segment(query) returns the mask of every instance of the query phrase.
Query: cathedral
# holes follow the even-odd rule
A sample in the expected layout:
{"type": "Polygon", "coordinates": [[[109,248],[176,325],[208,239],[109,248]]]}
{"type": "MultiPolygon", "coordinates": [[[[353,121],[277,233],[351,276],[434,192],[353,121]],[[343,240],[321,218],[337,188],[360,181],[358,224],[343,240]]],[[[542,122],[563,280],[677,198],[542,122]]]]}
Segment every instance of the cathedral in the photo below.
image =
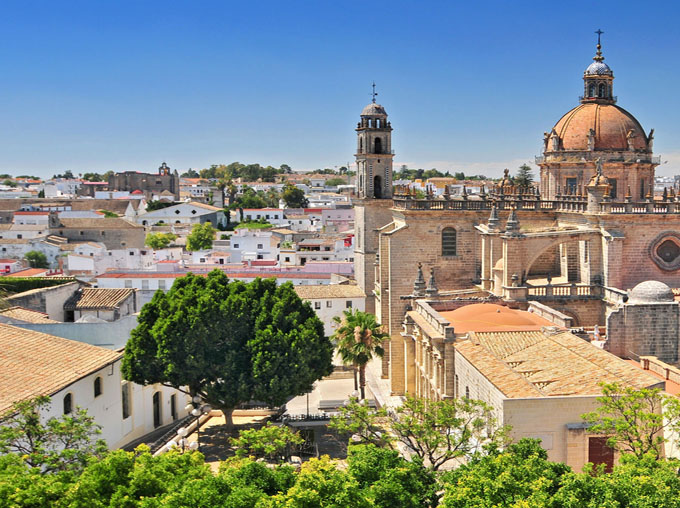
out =
{"type": "MultiPolygon", "coordinates": [[[[526,188],[515,186],[507,171],[501,182],[476,194],[416,196],[406,188],[392,186],[392,127],[385,108],[374,100],[363,109],[357,127],[357,172],[355,277],[367,296],[367,310],[375,313],[391,335],[383,363],[383,377],[389,380],[393,395],[410,393],[437,398],[458,396],[458,379],[449,350],[459,334],[447,315],[470,305],[495,305],[496,313],[529,311],[561,329],[601,339],[606,350],[624,359],[656,358],[671,366],[677,364],[680,335],[680,308],[672,288],[680,288],[680,199],[672,189],[654,197],[654,173],[660,157],[653,155],[653,129],[646,131],[632,114],[619,106],[614,91],[614,72],[605,61],[598,34],[596,54],[583,73],[583,92],[578,105],[563,115],[543,136],[543,152],[535,160],[540,169],[540,185],[526,188]]],[[[512,315],[508,319],[526,319],[512,315]]]]}

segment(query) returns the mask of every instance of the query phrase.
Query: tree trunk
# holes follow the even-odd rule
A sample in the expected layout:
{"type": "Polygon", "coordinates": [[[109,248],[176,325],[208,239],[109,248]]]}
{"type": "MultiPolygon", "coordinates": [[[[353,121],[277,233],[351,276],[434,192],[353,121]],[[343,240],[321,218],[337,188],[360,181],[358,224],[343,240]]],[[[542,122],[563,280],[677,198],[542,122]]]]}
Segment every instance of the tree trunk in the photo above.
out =
{"type": "Polygon", "coordinates": [[[233,414],[234,408],[230,408],[226,409],[222,409],[222,412],[224,416],[227,429],[232,429],[234,425],[233,422],[233,414]]]}
{"type": "Polygon", "coordinates": [[[360,390],[360,394],[361,400],[365,400],[365,372],[366,366],[362,364],[359,368],[360,390]]]}
{"type": "Polygon", "coordinates": [[[354,391],[357,392],[358,392],[359,388],[358,387],[358,369],[356,365],[353,368],[354,387],[354,391]]]}

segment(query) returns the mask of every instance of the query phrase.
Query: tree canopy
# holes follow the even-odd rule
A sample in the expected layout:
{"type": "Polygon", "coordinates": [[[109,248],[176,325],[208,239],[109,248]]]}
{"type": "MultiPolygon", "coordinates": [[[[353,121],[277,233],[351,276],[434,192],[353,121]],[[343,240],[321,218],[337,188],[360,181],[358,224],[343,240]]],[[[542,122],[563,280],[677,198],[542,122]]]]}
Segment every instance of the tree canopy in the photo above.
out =
{"type": "Polygon", "coordinates": [[[141,310],[137,327],[132,332],[126,347],[121,369],[125,378],[141,384],[162,383],[188,392],[223,410],[227,416],[239,404],[253,399],[275,406],[283,404],[288,398],[309,392],[315,380],[331,373],[332,344],[324,335],[323,325],[309,305],[301,301],[289,282],[278,287],[274,279],[257,279],[251,283],[230,282],[223,272],[215,270],[205,277],[190,274],[177,279],[168,293],[159,291],[141,310]]]}
{"type": "Polygon", "coordinates": [[[285,186],[281,194],[282,199],[285,201],[286,207],[291,208],[304,208],[308,206],[308,201],[305,196],[304,191],[288,183],[285,186]]]}
{"type": "Polygon", "coordinates": [[[33,250],[25,253],[24,259],[29,262],[30,267],[35,268],[48,268],[49,264],[46,255],[42,252],[33,250]]]}
{"type": "Polygon", "coordinates": [[[145,240],[145,245],[151,248],[151,249],[158,250],[167,248],[177,237],[174,233],[148,233],[145,240]]]}
{"type": "Polygon", "coordinates": [[[522,164],[519,168],[517,173],[513,179],[515,184],[520,187],[531,187],[533,180],[533,173],[531,167],[526,164],[522,164]]]}
{"type": "Polygon", "coordinates": [[[191,232],[187,237],[186,250],[191,251],[207,250],[211,248],[215,238],[216,230],[209,221],[203,224],[194,224],[191,232]]]}

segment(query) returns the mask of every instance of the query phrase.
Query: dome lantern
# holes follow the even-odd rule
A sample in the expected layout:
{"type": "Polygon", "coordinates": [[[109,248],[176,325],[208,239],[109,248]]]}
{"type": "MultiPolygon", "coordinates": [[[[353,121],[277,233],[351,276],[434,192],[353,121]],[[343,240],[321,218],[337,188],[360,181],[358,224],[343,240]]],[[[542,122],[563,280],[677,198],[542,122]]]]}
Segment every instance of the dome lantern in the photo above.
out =
{"type": "Polygon", "coordinates": [[[588,66],[584,72],[584,94],[580,99],[582,103],[596,102],[602,104],[612,104],[616,103],[616,98],[613,94],[613,72],[609,66],[605,63],[602,55],[601,36],[604,32],[598,29],[595,33],[598,35],[597,51],[592,63],[588,66]]]}

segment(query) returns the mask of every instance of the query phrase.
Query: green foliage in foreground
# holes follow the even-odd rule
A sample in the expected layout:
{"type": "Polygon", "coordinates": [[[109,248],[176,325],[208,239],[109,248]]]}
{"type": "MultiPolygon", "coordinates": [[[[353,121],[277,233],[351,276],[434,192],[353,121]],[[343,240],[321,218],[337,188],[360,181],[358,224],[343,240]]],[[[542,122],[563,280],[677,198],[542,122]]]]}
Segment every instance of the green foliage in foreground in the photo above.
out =
{"type": "Polygon", "coordinates": [[[564,464],[550,462],[537,440],[525,439],[504,451],[478,457],[455,470],[438,474],[423,466],[419,460],[407,461],[394,450],[367,445],[350,446],[346,465],[325,457],[308,461],[299,470],[287,465],[272,467],[249,458],[233,458],[221,463],[218,473],[213,473],[198,452],[182,453],[176,450],[157,457],[152,456],[147,447],[139,447],[135,452],[113,451],[101,458],[92,457],[82,472],[68,470],[45,474],[40,468],[32,467],[18,454],[0,455],[0,508],[52,507],[57,508],[152,507],[241,508],[395,508],[424,508],[436,506],[437,493],[445,492],[440,506],[448,508],[680,508],[678,461],[658,460],[651,454],[641,458],[626,454],[611,474],[588,465],[583,473],[576,473],[564,464]]]}
{"type": "Polygon", "coordinates": [[[42,475],[38,468],[31,468],[17,455],[0,456],[0,508],[19,507],[87,508],[120,507],[214,508],[333,507],[341,508],[364,507],[390,508],[394,507],[413,508],[425,506],[434,484],[432,477],[416,464],[408,462],[393,451],[364,446],[351,448],[346,468],[325,457],[306,462],[299,472],[290,466],[271,467],[248,458],[233,458],[221,464],[217,474],[213,474],[200,453],[172,451],[157,457],[152,456],[147,447],[139,447],[135,452],[113,451],[102,459],[93,459],[81,474],[69,472],[42,475]]]}

